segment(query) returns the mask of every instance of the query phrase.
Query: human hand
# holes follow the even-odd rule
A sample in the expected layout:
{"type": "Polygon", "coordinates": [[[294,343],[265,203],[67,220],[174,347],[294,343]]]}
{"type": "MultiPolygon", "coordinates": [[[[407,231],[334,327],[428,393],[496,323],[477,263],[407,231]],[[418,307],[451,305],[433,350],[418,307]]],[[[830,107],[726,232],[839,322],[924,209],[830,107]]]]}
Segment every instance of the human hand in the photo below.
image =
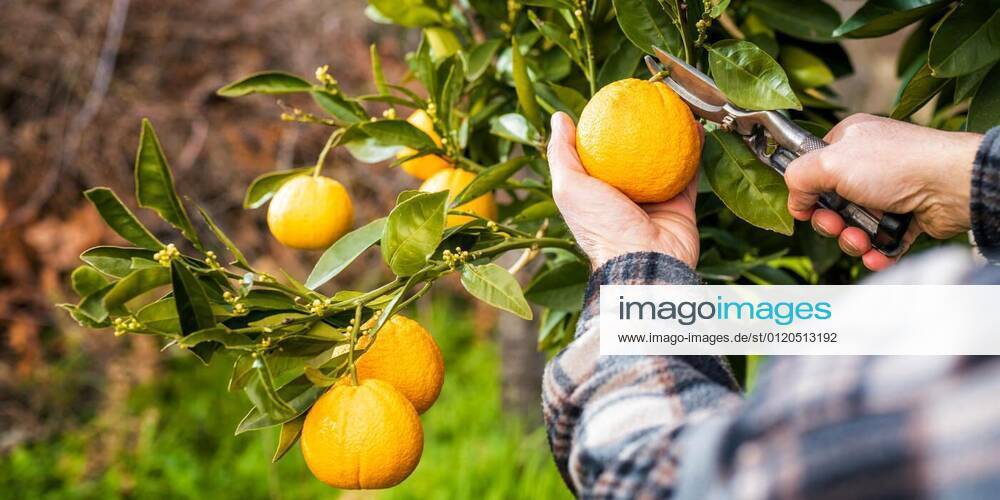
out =
{"type": "Polygon", "coordinates": [[[914,220],[904,238],[904,244],[908,246],[921,231],[935,238],[946,238],[967,230],[970,225],[969,199],[972,167],[981,136],[977,134],[947,132],[865,114],[855,114],[837,124],[823,139],[831,145],[805,154],[791,163],[784,174],[789,190],[788,209],[797,220],[812,220],[813,228],[821,235],[838,238],[841,250],[850,255],[861,257],[867,268],[877,271],[889,266],[895,261],[873,249],[869,236],[859,228],[846,226],[840,215],[833,211],[815,207],[818,195],[824,192],[835,192],[846,199],[873,210],[914,214],[914,220]]]}
{"type": "Polygon", "coordinates": [[[671,200],[661,203],[638,205],[612,186],[589,175],[581,163],[576,150],[576,127],[569,115],[560,112],[551,116],[552,134],[548,144],[548,158],[552,179],[554,199],[577,242],[590,259],[594,268],[617,256],[632,252],[647,251],[664,253],[674,257],[694,268],[697,264],[699,253],[699,239],[694,208],[697,189],[697,177],[692,181],[683,192],[671,200]]]}

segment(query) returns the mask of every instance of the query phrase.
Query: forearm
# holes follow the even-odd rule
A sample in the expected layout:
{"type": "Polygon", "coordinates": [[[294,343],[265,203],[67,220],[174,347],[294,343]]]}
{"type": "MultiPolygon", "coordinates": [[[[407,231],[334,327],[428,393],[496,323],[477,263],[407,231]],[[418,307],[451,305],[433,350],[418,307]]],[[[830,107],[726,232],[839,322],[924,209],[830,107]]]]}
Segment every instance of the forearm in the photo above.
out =
{"type": "Polygon", "coordinates": [[[1000,260],[1000,127],[995,127],[986,134],[979,148],[973,168],[970,202],[970,217],[973,234],[980,251],[993,262],[1000,260]]]}
{"type": "Polygon", "coordinates": [[[682,429],[725,408],[736,408],[740,403],[739,390],[723,357],[704,356],[599,356],[599,293],[601,284],[699,284],[699,276],[686,265],[666,255],[653,253],[633,253],[613,259],[595,271],[585,298],[584,311],[578,326],[576,341],[549,363],[545,376],[543,395],[544,414],[552,448],[558,467],[566,480],[581,496],[602,496],[609,493],[627,497],[648,493],[662,498],[673,491],[680,452],[675,445],[682,429]]]}

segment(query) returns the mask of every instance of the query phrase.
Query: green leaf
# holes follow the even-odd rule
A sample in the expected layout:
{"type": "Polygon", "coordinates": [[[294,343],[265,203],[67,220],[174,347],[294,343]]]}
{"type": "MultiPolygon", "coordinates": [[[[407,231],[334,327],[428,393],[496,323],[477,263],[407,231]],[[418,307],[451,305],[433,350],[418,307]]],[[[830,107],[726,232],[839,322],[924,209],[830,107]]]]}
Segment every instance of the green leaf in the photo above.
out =
{"type": "Polygon", "coordinates": [[[737,136],[716,130],[706,134],[706,142],[704,148],[702,161],[704,172],[714,192],[733,213],[753,225],[790,236],[794,232],[793,220],[787,209],[788,191],[783,179],[779,174],[759,161],[737,136]]]}
{"type": "Polygon", "coordinates": [[[904,27],[925,17],[931,13],[947,5],[947,1],[937,0],[869,0],[833,32],[833,37],[865,38],[880,37],[895,32],[904,27]]]}
{"type": "Polygon", "coordinates": [[[343,236],[323,253],[304,284],[309,288],[314,290],[336,276],[366,250],[380,240],[387,222],[385,218],[379,218],[343,236]]]}
{"type": "Polygon", "coordinates": [[[384,144],[406,146],[416,150],[429,149],[435,149],[436,145],[428,135],[404,120],[381,120],[373,122],[368,122],[358,125],[363,132],[384,144]]]}
{"type": "Polygon", "coordinates": [[[87,250],[80,256],[81,260],[89,264],[99,271],[112,277],[121,278],[126,276],[132,272],[131,262],[135,259],[142,259],[153,262],[153,251],[139,248],[106,246],[98,246],[87,250]]]}
{"type": "Polygon", "coordinates": [[[286,402],[282,398],[274,386],[272,375],[264,357],[258,357],[254,362],[254,375],[250,379],[244,390],[250,400],[258,411],[276,424],[285,422],[296,417],[300,414],[286,402]]]}
{"type": "MultiPolygon", "coordinates": [[[[73,316],[79,320],[79,316],[84,316],[92,322],[99,323],[107,323],[109,312],[108,308],[104,304],[104,299],[109,291],[116,285],[110,284],[102,288],[91,293],[84,297],[76,307],[76,314],[72,311],[73,316]]],[[[122,310],[116,310],[115,313],[122,313],[122,310]]]]}
{"type": "Polygon", "coordinates": [[[542,21],[533,11],[528,11],[528,15],[530,20],[543,35],[548,40],[557,45],[571,59],[579,66],[583,69],[585,69],[580,51],[577,45],[571,38],[571,36],[567,29],[555,23],[542,21]]]}
{"type": "Polygon", "coordinates": [[[204,209],[198,206],[198,210],[209,227],[223,245],[227,248],[234,258],[237,264],[242,268],[246,270],[252,270],[251,266],[241,251],[235,244],[221,229],[204,209]]]}
{"type": "Polygon", "coordinates": [[[266,428],[286,422],[305,413],[327,388],[314,386],[305,376],[301,376],[278,389],[277,394],[292,409],[295,414],[287,418],[281,415],[273,418],[256,408],[251,409],[237,427],[236,434],[238,435],[244,432],[266,428]]]}
{"type": "Polygon", "coordinates": [[[227,388],[228,392],[234,392],[243,389],[253,373],[253,365],[254,359],[250,353],[246,353],[239,356],[234,363],[231,375],[227,388]]]}
{"type": "Polygon", "coordinates": [[[940,78],[957,76],[973,72],[1000,59],[1000,0],[979,0],[962,2],[944,18],[932,37],[928,54],[928,63],[932,70],[933,76],[940,78]]]}
{"type": "Polygon", "coordinates": [[[562,310],[579,310],[582,306],[584,294],[590,273],[589,266],[577,260],[563,262],[548,269],[538,274],[526,287],[524,293],[527,300],[551,309],[562,310]]]}
{"type": "Polygon", "coordinates": [[[902,78],[912,68],[919,66],[918,60],[922,59],[921,63],[927,60],[927,48],[930,42],[932,35],[932,25],[931,21],[935,18],[926,18],[918,24],[904,42],[897,59],[896,70],[896,76],[902,78]]]}
{"type": "Polygon", "coordinates": [[[468,55],[466,62],[466,79],[471,82],[480,78],[490,66],[497,51],[502,44],[502,40],[498,39],[490,39],[472,48],[468,55]]]}
{"type": "Polygon", "coordinates": [[[953,102],[958,102],[974,95],[977,90],[985,79],[987,74],[996,66],[987,66],[975,72],[960,76],[956,78],[956,84],[953,102]]]}
{"type": "Polygon", "coordinates": [[[532,311],[526,300],[518,282],[507,270],[493,263],[484,265],[464,264],[461,274],[461,282],[467,291],[475,297],[497,308],[508,311],[524,319],[530,320],[532,316],[532,311]]]}
{"type": "Polygon", "coordinates": [[[111,229],[128,241],[140,247],[152,250],[162,249],[164,245],[143,226],[134,215],[121,201],[112,190],[102,187],[86,190],[84,194],[88,198],[111,229]]]}
{"type": "Polygon", "coordinates": [[[527,6],[534,6],[553,9],[573,9],[577,6],[569,0],[521,0],[520,3],[527,6]]]}
{"type": "Polygon", "coordinates": [[[423,268],[428,258],[435,250],[442,237],[445,223],[445,206],[449,193],[443,191],[436,193],[422,193],[414,195],[398,204],[389,214],[381,240],[383,258],[393,272],[401,276],[411,275],[423,268]]]}
{"type": "MultiPolygon", "coordinates": [[[[533,86],[538,97],[540,105],[549,113],[554,113],[558,111],[566,112],[577,122],[580,114],[587,103],[587,99],[579,92],[572,88],[563,86],[549,82],[543,83],[534,83],[533,86]]],[[[626,41],[629,46],[632,45],[626,41]]]]}
{"type": "Polygon", "coordinates": [[[377,163],[391,158],[397,154],[403,147],[395,144],[386,144],[376,138],[370,137],[364,137],[344,143],[344,146],[353,157],[358,160],[367,163],[377,163]]]}
{"type": "Polygon", "coordinates": [[[626,38],[622,38],[604,61],[597,75],[598,89],[610,83],[633,76],[641,61],[642,51],[626,38]]]}
{"type": "Polygon", "coordinates": [[[925,105],[948,83],[949,79],[939,79],[932,76],[930,67],[925,63],[909,80],[904,86],[900,97],[891,114],[891,118],[899,120],[906,119],[925,105]]]}
{"type": "Polygon", "coordinates": [[[442,19],[441,13],[430,4],[422,0],[369,0],[370,6],[377,10],[379,14],[399,25],[407,27],[423,27],[441,23],[442,19]]]}
{"type": "Polygon", "coordinates": [[[122,306],[130,300],[142,294],[157,288],[170,284],[170,270],[163,266],[157,266],[134,271],[114,284],[104,297],[103,302],[105,308],[109,311],[120,311],[122,306]]]}
{"type": "Polygon", "coordinates": [[[1000,84],[995,83],[1000,81],[1000,64],[996,64],[984,80],[991,83],[980,85],[970,104],[966,127],[968,131],[984,133],[991,128],[1000,125],[1000,84]]]}
{"type": "MultiPolygon", "coordinates": [[[[182,334],[186,336],[202,330],[210,329],[216,325],[216,320],[207,295],[201,284],[185,264],[174,260],[171,264],[170,275],[175,301],[175,305],[181,328],[182,334]]],[[[219,344],[200,344],[192,347],[191,352],[206,364],[219,344]]]]}
{"type": "Polygon", "coordinates": [[[85,265],[76,268],[71,275],[71,285],[73,289],[79,296],[83,297],[99,290],[107,286],[109,282],[105,276],[92,267],[85,265]]]}
{"type": "Polygon", "coordinates": [[[382,68],[380,56],[378,52],[376,44],[370,44],[370,57],[373,81],[379,94],[385,96],[390,94],[382,68]]]}
{"type": "Polygon", "coordinates": [[[254,179],[248,188],[245,195],[243,204],[244,208],[251,209],[260,207],[270,200],[280,187],[286,182],[292,178],[297,176],[306,174],[314,170],[313,167],[304,167],[295,169],[283,170],[264,174],[254,179]]]}
{"type": "Polygon", "coordinates": [[[435,65],[431,57],[430,50],[430,42],[426,40],[426,36],[423,36],[419,45],[416,51],[408,55],[407,60],[417,78],[423,85],[432,96],[437,87],[435,65]]]}
{"type": "Polygon", "coordinates": [[[194,347],[209,342],[218,343],[228,348],[249,348],[257,343],[246,336],[232,331],[225,327],[218,326],[192,333],[183,338],[178,341],[179,345],[186,347],[194,347]]]}
{"type": "Polygon", "coordinates": [[[464,66],[460,57],[456,55],[447,60],[442,63],[440,70],[443,71],[447,70],[443,79],[444,83],[441,88],[438,97],[436,101],[439,107],[438,112],[439,121],[446,134],[450,133],[455,127],[455,123],[453,118],[458,114],[455,111],[465,85],[464,70],[464,66]]]}
{"type": "Polygon", "coordinates": [[[92,318],[81,310],[79,307],[73,304],[67,304],[57,304],[56,306],[67,311],[71,316],[81,327],[95,329],[110,327],[110,323],[107,319],[106,313],[104,320],[99,321],[92,318]]]}
{"type": "Polygon", "coordinates": [[[530,158],[521,156],[492,166],[479,173],[454,199],[451,203],[451,207],[457,207],[463,204],[491,191],[502,184],[510,177],[524,166],[530,158]]]}
{"type": "Polygon", "coordinates": [[[823,60],[805,50],[794,46],[787,45],[781,48],[779,59],[781,65],[786,71],[791,82],[802,88],[813,88],[826,86],[834,81],[835,76],[823,60]]]}
{"type": "Polygon", "coordinates": [[[509,113],[491,118],[490,123],[490,132],[499,137],[515,142],[533,146],[537,148],[542,146],[542,135],[524,116],[516,113],[509,113]]]}
{"type": "Polygon", "coordinates": [[[341,125],[351,125],[367,121],[368,117],[363,108],[355,102],[348,99],[344,96],[342,92],[334,92],[326,90],[315,90],[310,93],[316,103],[327,113],[337,119],[341,125]]]}
{"type": "Polygon", "coordinates": [[[515,88],[520,108],[526,118],[539,129],[542,129],[544,125],[540,110],[535,99],[535,94],[527,70],[527,65],[522,54],[516,37],[512,37],[512,69],[515,88]]]}
{"type": "Polygon", "coordinates": [[[301,435],[306,416],[304,414],[292,420],[286,422],[282,425],[276,449],[272,459],[272,463],[279,461],[294,445],[298,440],[301,435]]]}
{"type": "Polygon", "coordinates": [[[275,290],[257,288],[249,291],[243,300],[248,308],[265,309],[295,309],[294,298],[283,292],[275,290]]]}
{"type": "Polygon", "coordinates": [[[312,85],[308,82],[296,76],[286,73],[273,71],[254,74],[230,84],[218,90],[217,94],[224,97],[237,97],[255,93],[268,94],[281,94],[311,91],[312,85]]]}
{"type": "Polygon", "coordinates": [[[143,119],[139,145],[135,163],[135,177],[138,206],[153,209],[163,219],[182,232],[185,237],[200,249],[201,243],[175,190],[173,178],[157,137],[148,119],[143,119]]]}
{"type": "Polygon", "coordinates": [[[712,3],[711,9],[709,10],[709,14],[711,18],[718,18],[723,14],[730,4],[730,0],[714,0],[712,3]]]}
{"type": "Polygon", "coordinates": [[[751,0],[750,5],[751,11],[776,30],[794,37],[817,42],[831,42],[835,40],[833,33],[841,24],[840,14],[832,7],[821,0],[751,0]]]}
{"type": "Polygon", "coordinates": [[[656,0],[614,0],[613,4],[617,15],[617,21],[626,37],[638,48],[645,53],[652,54],[652,47],[656,46],[674,55],[682,56],[684,50],[680,33],[671,21],[670,17],[656,0]]]}
{"type": "Polygon", "coordinates": [[[776,61],[755,45],[749,42],[732,40],[726,40],[708,47],[710,68],[716,83],[731,101],[741,107],[754,110],[793,109],[801,109],[801,105],[795,95],[782,68],[776,61]]]}
{"type": "MultiPolygon", "coordinates": [[[[145,327],[158,332],[181,335],[182,331],[175,301],[173,297],[165,297],[141,308],[135,314],[136,319],[145,327]]],[[[212,309],[216,318],[231,317],[229,312],[223,305],[213,304],[212,309]]]]}
{"type": "Polygon", "coordinates": [[[432,26],[424,29],[425,36],[430,45],[432,60],[437,61],[450,57],[458,52],[462,46],[455,34],[450,29],[437,26],[432,26]]]}
{"type": "Polygon", "coordinates": [[[553,217],[559,214],[558,208],[552,200],[545,200],[533,204],[520,211],[511,221],[518,223],[553,217]]]}

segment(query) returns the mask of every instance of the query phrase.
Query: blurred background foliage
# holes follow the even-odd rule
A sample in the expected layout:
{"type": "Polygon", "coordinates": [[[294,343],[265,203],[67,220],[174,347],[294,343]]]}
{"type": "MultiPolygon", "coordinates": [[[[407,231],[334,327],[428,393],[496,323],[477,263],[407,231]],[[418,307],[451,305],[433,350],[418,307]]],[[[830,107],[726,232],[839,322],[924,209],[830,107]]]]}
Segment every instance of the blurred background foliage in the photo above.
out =
{"type": "MultiPolygon", "coordinates": [[[[162,352],[153,338],[86,332],[50,305],[74,299],[65,282],[83,250],[96,245],[121,243],[81,195],[83,188],[101,184],[115,189],[132,206],[132,164],[138,120],[150,116],[170,157],[178,186],[205,207],[261,270],[305,276],[318,255],[285,249],[268,236],[262,211],[244,211],[241,206],[244,189],[260,173],[311,163],[326,138],[324,129],[279,122],[280,107],[271,99],[223,100],[213,94],[224,83],[265,68],[309,75],[319,64],[330,64],[344,88],[356,94],[372,90],[367,56],[370,43],[377,43],[387,77],[396,82],[407,71],[402,56],[419,42],[419,31],[372,23],[364,16],[364,0],[3,0],[0,9],[0,195],[0,492],[22,498],[167,497],[315,498],[337,495],[309,475],[297,450],[274,466],[269,463],[277,430],[232,437],[232,430],[247,409],[244,397],[224,392],[229,366],[221,362],[204,369],[191,357],[162,352]]],[[[387,497],[543,498],[569,495],[555,471],[539,423],[538,383],[543,359],[535,353],[535,328],[466,300],[447,279],[412,314],[429,328],[443,348],[448,371],[440,402],[425,416],[426,444],[421,466],[402,486],[379,494],[387,497]]],[[[913,27],[882,39],[844,41],[855,74],[833,83],[846,110],[889,113],[898,87],[896,55],[913,27]]],[[[362,165],[338,150],[327,168],[354,196],[359,222],[385,214],[400,190],[416,188],[417,181],[386,165],[362,165]]],[[[336,278],[333,287],[367,288],[385,277],[376,251],[336,278]]],[[[856,10],[860,1],[834,1],[842,16],[856,10]]],[[[146,217],[158,237],[172,232],[162,223],[146,217]]],[[[857,266],[845,268],[845,279],[857,279],[857,266]]],[[[917,121],[928,123],[930,108],[917,121]]]]}

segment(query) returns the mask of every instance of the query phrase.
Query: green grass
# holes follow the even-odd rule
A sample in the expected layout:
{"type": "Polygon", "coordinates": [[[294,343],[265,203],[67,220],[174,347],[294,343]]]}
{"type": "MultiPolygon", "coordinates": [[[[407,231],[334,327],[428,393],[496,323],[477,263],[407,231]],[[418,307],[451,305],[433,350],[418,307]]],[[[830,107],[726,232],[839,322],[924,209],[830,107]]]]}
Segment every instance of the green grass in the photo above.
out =
{"type": "MultiPolygon", "coordinates": [[[[18,498],[76,499],[81,498],[333,498],[339,493],[312,478],[296,446],[277,464],[269,463],[278,433],[273,429],[233,437],[233,430],[249,406],[244,397],[224,391],[230,368],[222,357],[206,368],[189,358],[170,358],[160,372],[158,382],[135,389],[128,399],[129,432],[122,432],[120,423],[91,420],[50,440],[21,447],[0,458],[0,492],[15,492],[18,498]]],[[[533,498],[570,498],[569,494],[555,470],[541,429],[525,433],[519,422],[500,412],[499,358],[493,343],[475,341],[467,304],[439,297],[414,314],[435,335],[445,355],[447,369],[444,389],[436,405],[422,416],[425,433],[424,455],[414,474],[396,488],[379,492],[378,497],[397,499],[475,498],[482,499],[533,498]]]]}

